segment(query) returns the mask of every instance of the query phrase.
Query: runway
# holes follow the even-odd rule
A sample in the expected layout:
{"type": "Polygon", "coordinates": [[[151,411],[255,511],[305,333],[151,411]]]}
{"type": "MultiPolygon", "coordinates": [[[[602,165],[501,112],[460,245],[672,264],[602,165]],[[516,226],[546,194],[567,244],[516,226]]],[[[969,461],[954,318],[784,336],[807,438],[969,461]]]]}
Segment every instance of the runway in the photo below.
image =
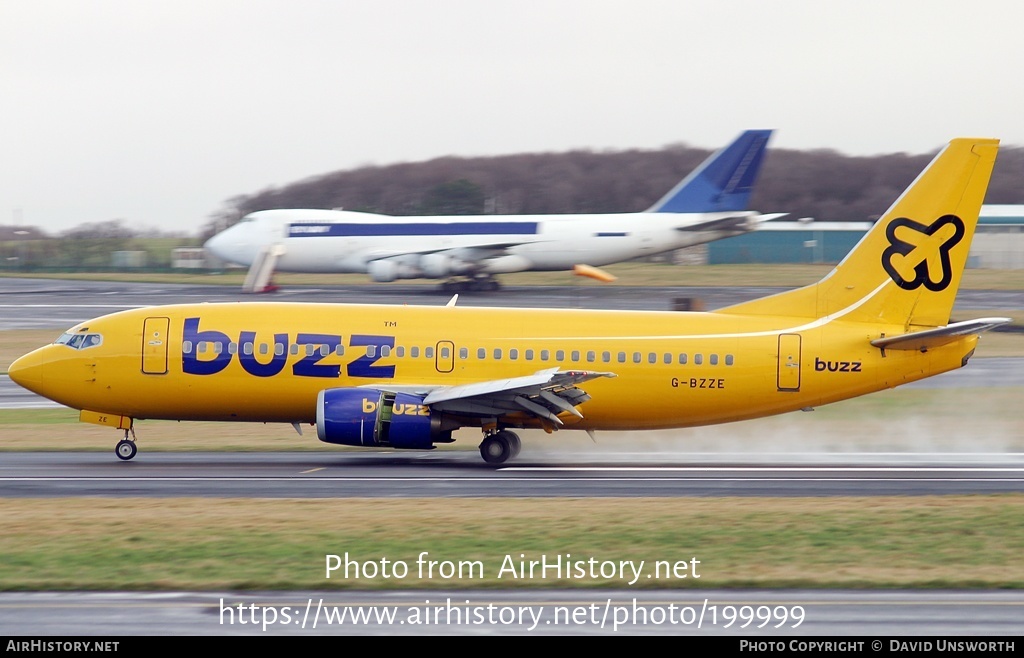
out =
{"type": "MultiPolygon", "coordinates": [[[[216,285],[188,285],[33,279],[0,278],[0,330],[42,328],[65,329],[87,319],[129,308],[182,303],[257,301],[403,304],[444,306],[453,295],[441,292],[436,285],[389,284],[318,287],[291,287],[272,294],[245,295],[237,287],[216,285]]],[[[668,311],[676,309],[678,299],[699,299],[707,311],[780,292],[786,288],[750,287],[709,288],[705,287],[565,286],[508,286],[497,292],[460,292],[458,305],[473,306],[567,308],[668,311]]],[[[1024,292],[960,290],[953,314],[974,310],[1024,309],[1024,292]]]]}
{"type": "MultiPolygon", "coordinates": [[[[970,641],[969,636],[1009,636],[1002,644],[1017,642],[1024,616],[1024,592],[785,590],[541,590],[473,590],[237,592],[162,592],[0,593],[0,634],[37,637],[68,636],[101,636],[106,640],[135,635],[296,637],[330,635],[541,635],[578,636],[649,635],[728,636],[784,643],[777,651],[816,651],[804,643],[847,636],[864,643],[843,651],[893,651],[890,641],[913,640],[915,635],[970,641]]],[[[118,648],[124,652],[135,646],[129,639],[118,648]]],[[[160,640],[174,647],[176,639],[160,640]]]]}
{"type": "Polygon", "coordinates": [[[522,454],[515,462],[498,468],[483,463],[476,451],[393,452],[352,452],[256,453],[145,453],[130,462],[119,462],[112,453],[7,453],[0,465],[0,497],[129,496],[157,498],[179,496],[274,498],[572,497],[799,496],[887,496],[1014,493],[1024,492],[1024,454],[965,454],[925,455],[891,454],[791,455],[789,463],[779,463],[779,455],[764,464],[748,458],[737,464],[736,455],[629,453],[592,454],[550,453],[537,460],[522,454]]]}

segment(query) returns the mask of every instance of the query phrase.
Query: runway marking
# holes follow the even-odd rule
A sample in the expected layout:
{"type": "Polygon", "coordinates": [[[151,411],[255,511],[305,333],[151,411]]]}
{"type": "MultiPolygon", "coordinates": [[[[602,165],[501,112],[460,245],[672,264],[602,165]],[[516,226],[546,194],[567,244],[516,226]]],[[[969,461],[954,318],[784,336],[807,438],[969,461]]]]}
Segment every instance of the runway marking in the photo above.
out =
{"type": "Polygon", "coordinates": [[[132,305],[109,303],[111,304],[0,304],[0,308],[145,308],[150,305],[132,305]]]}
{"type": "Polygon", "coordinates": [[[906,482],[1024,483],[1024,478],[911,478],[907,477],[881,478],[817,477],[691,477],[687,478],[629,477],[530,478],[448,477],[394,477],[372,476],[332,477],[311,477],[307,478],[275,476],[261,477],[211,477],[191,476],[186,477],[166,476],[140,477],[61,476],[0,477],[0,482],[14,483],[21,482],[245,482],[349,482],[353,481],[386,482],[483,482],[497,484],[516,482],[538,483],[543,482],[762,482],[867,482],[889,483],[906,482]]]}
{"type": "Polygon", "coordinates": [[[565,467],[549,466],[513,467],[499,469],[503,471],[543,472],[547,471],[568,472],[611,472],[634,471],[669,472],[752,472],[766,471],[789,472],[916,472],[1024,472],[1024,467],[902,467],[898,466],[888,467],[862,467],[828,466],[823,467],[749,466],[641,466],[634,467],[622,466],[565,467]]]}

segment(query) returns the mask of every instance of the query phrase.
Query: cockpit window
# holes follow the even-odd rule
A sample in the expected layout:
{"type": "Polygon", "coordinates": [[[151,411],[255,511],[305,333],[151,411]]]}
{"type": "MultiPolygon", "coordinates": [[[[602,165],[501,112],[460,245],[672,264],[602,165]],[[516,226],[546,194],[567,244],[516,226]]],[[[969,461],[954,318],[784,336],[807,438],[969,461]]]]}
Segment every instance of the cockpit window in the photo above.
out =
{"type": "Polygon", "coordinates": [[[102,335],[95,333],[72,333],[68,332],[61,335],[54,343],[66,345],[77,350],[81,350],[100,345],[102,342],[102,335]]]}

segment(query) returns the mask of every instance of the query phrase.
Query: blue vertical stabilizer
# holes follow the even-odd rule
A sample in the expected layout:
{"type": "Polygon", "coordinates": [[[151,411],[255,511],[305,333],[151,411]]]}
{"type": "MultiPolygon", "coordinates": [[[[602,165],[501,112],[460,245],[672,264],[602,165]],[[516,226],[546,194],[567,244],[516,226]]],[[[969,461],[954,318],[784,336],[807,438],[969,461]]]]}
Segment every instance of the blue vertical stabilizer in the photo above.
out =
{"type": "Polygon", "coordinates": [[[731,144],[715,153],[646,212],[681,213],[727,212],[747,210],[749,199],[764,157],[772,130],[750,130],[743,133],[731,144]]]}

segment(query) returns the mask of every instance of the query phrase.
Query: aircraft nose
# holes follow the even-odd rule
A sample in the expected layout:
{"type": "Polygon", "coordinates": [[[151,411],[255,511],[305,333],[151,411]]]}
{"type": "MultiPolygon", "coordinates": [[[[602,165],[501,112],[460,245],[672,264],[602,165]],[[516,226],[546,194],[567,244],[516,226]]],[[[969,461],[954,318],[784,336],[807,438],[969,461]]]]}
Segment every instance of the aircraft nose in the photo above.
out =
{"type": "Polygon", "coordinates": [[[247,264],[249,244],[244,235],[233,227],[209,238],[204,244],[204,249],[218,258],[224,261],[243,264],[247,264]]]}
{"type": "Polygon", "coordinates": [[[215,256],[224,260],[229,260],[227,257],[225,252],[226,240],[223,234],[216,234],[210,238],[204,243],[203,248],[215,256]]]}
{"type": "Polygon", "coordinates": [[[11,380],[23,387],[34,392],[38,392],[41,388],[43,383],[43,368],[42,355],[38,349],[17,359],[8,367],[8,374],[11,380]]]}

